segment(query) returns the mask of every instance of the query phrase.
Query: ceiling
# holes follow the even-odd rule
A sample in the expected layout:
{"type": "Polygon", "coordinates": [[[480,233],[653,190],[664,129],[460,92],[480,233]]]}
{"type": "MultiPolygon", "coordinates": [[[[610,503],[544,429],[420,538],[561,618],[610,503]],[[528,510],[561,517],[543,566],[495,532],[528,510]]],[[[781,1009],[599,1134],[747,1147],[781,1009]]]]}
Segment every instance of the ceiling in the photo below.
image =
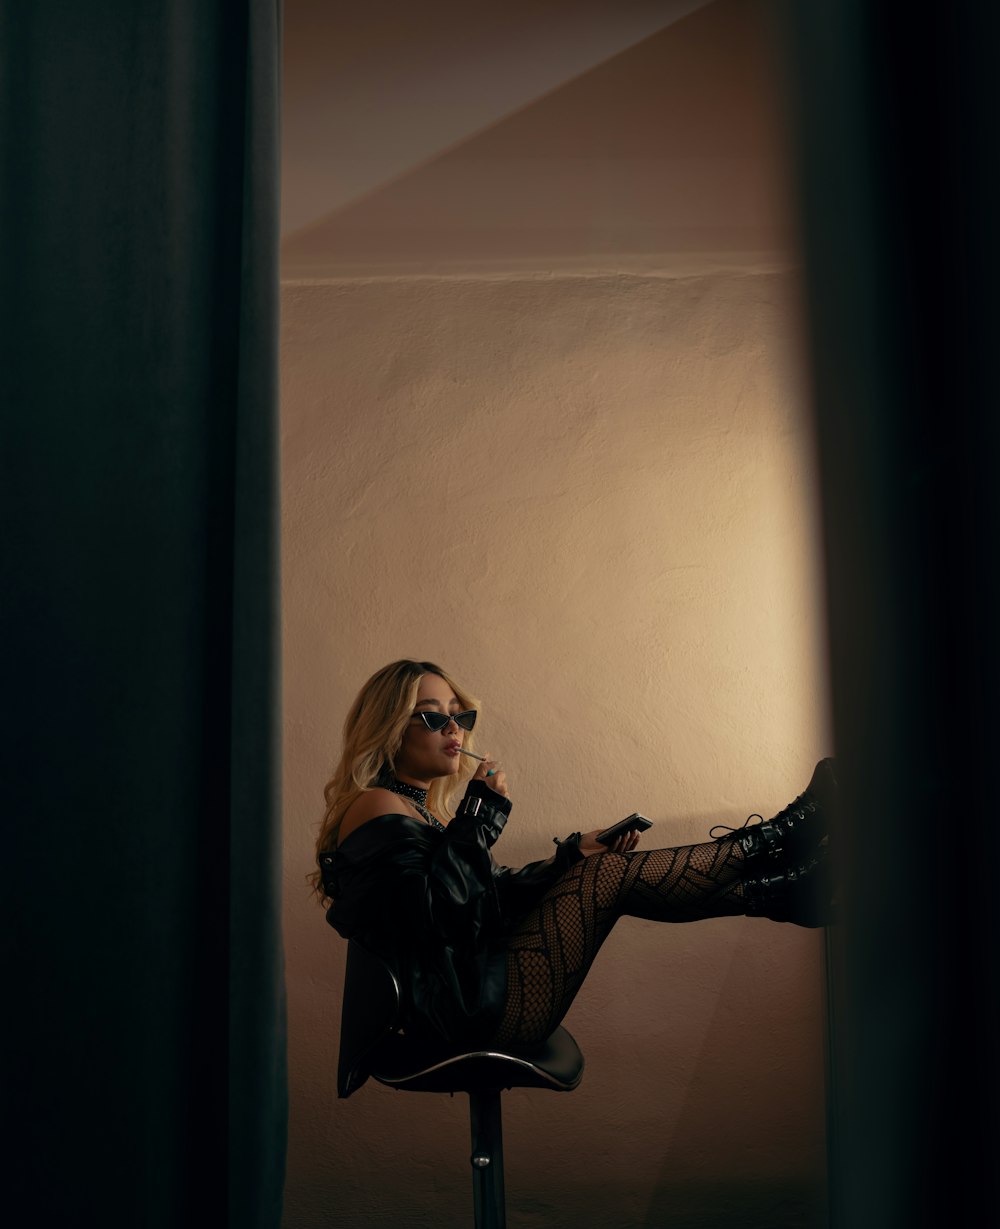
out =
{"type": "Polygon", "coordinates": [[[365,5],[317,0],[285,0],[282,197],[282,267],[285,278],[382,272],[623,264],[683,253],[780,253],[790,248],[781,105],[767,0],[509,0],[505,4],[474,7],[454,0],[375,0],[365,5]]]}

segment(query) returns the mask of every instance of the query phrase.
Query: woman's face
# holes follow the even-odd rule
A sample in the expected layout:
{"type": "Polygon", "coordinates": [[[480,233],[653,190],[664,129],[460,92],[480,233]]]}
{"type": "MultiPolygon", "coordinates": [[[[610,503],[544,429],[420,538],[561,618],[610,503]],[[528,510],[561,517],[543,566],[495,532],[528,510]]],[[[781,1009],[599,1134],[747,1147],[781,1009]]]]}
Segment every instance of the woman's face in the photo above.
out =
{"type": "MultiPolygon", "coordinates": [[[[453,775],[458,772],[461,758],[457,749],[462,746],[465,733],[454,721],[449,721],[441,731],[430,731],[417,716],[413,716],[405,729],[401,746],[396,756],[396,773],[401,779],[428,784],[432,779],[453,775]]],[[[431,673],[421,676],[414,709],[415,713],[425,710],[447,713],[462,712],[462,706],[447,682],[439,676],[431,673]]]]}

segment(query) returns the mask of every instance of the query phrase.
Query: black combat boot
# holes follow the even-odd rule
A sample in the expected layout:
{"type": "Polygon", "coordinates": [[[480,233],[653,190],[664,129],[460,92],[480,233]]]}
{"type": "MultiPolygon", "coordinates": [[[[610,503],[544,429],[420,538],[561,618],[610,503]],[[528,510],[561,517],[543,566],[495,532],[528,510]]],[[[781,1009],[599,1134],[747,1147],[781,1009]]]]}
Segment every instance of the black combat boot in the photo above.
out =
{"type": "MultiPolygon", "coordinates": [[[[769,865],[773,868],[794,861],[808,862],[810,857],[831,833],[837,789],[833,758],[818,761],[807,789],[771,819],[735,830],[727,828],[719,840],[736,839],[748,863],[753,863],[755,869],[769,865]]],[[[712,828],[712,834],[723,824],[712,828]]]]}
{"type": "Polygon", "coordinates": [[[825,926],[834,920],[832,870],[830,856],[830,840],[834,825],[837,789],[834,760],[827,758],[819,761],[805,791],[771,819],[735,830],[728,829],[717,840],[735,840],[742,851],[746,865],[743,890],[747,905],[746,914],[809,927],[825,926]]]}

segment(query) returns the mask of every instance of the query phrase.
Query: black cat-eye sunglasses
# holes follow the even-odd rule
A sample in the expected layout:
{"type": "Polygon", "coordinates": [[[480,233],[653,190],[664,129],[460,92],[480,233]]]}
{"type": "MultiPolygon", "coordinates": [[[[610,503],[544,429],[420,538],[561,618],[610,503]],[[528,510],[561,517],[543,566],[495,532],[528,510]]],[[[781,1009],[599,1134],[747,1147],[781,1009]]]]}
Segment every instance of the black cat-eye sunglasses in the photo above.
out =
{"type": "Polygon", "coordinates": [[[478,714],[477,710],[469,710],[457,713],[445,713],[428,710],[423,710],[413,714],[413,716],[419,718],[429,730],[436,732],[443,730],[452,719],[460,727],[468,731],[473,730],[478,714]]]}

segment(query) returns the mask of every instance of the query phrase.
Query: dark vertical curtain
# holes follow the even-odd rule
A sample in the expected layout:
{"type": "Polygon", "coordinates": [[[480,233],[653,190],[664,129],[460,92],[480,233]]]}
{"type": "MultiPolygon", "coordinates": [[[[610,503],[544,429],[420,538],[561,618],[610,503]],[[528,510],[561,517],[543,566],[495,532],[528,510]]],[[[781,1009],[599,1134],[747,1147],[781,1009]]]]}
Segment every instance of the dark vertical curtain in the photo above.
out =
{"type": "Polygon", "coordinates": [[[958,2],[925,12],[909,6],[826,0],[781,6],[797,152],[826,541],[834,720],[846,800],[840,848],[845,924],[831,931],[832,1083],[831,1186],[833,1229],[889,1229],[977,1223],[992,1204],[998,1133],[996,869],[1000,860],[997,799],[1000,599],[998,591],[1000,416],[996,360],[1000,131],[996,84],[1000,23],[997,6],[958,2]]]}
{"type": "Polygon", "coordinates": [[[9,1225],[277,1227],[280,1219],[286,1116],[285,1035],[279,907],[276,413],[279,13],[276,0],[32,0],[0,7],[0,208],[3,573],[3,839],[5,999],[3,1032],[5,1167],[0,1206],[9,1225]]]}

